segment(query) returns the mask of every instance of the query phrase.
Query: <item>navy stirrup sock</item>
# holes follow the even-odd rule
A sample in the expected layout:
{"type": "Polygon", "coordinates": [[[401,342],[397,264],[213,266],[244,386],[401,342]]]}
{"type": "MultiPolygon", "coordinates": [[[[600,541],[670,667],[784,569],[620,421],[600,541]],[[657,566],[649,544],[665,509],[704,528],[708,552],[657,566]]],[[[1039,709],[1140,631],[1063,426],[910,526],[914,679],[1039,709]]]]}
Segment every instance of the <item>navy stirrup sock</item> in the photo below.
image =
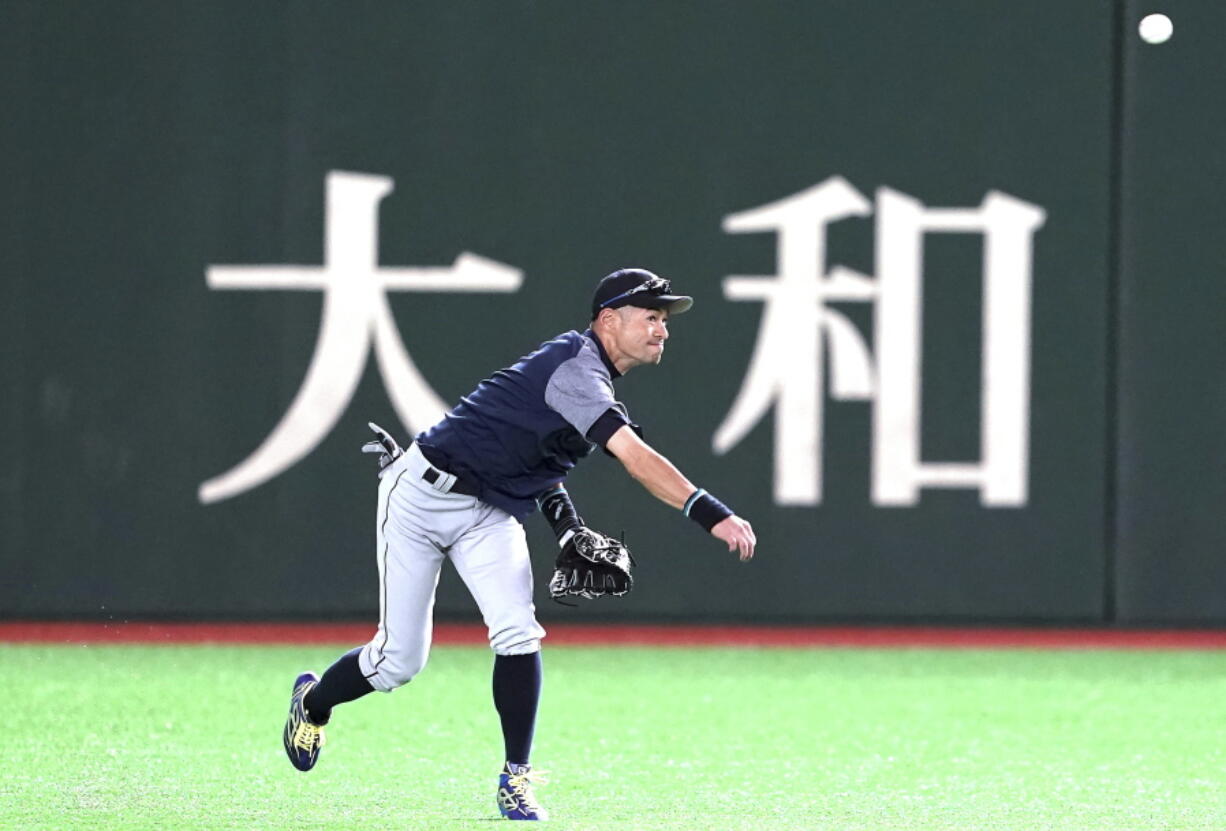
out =
{"type": "Polygon", "coordinates": [[[303,704],[311,721],[318,725],[328,724],[333,706],[354,700],[375,690],[361,672],[358,659],[362,646],[348,652],[340,658],[325,672],[317,685],[305,696],[303,704]]]}
{"type": "Polygon", "coordinates": [[[493,694],[495,706],[500,716],[504,738],[506,761],[520,765],[528,765],[542,681],[542,667],[539,651],[531,654],[508,656],[496,655],[493,672],[493,694]]]}

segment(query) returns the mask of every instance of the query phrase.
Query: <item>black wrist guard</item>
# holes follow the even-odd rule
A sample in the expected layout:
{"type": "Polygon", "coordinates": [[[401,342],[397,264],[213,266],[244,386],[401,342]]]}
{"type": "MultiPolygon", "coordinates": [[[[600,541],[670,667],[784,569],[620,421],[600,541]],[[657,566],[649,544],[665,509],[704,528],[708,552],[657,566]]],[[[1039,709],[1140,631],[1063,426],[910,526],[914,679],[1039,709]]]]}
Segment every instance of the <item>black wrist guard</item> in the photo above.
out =
{"type": "Polygon", "coordinates": [[[551,526],[561,545],[570,533],[583,526],[583,521],[578,515],[567,490],[559,484],[538,496],[536,501],[539,508],[551,526]]]}
{"type": "Polygon", "coordinates": [[[714,526],[727,517],[732,516],[734,512],[719,500],[700,487],[688,498],[682,509],[683,514],[692,519],[709,532],[714,526]]]}

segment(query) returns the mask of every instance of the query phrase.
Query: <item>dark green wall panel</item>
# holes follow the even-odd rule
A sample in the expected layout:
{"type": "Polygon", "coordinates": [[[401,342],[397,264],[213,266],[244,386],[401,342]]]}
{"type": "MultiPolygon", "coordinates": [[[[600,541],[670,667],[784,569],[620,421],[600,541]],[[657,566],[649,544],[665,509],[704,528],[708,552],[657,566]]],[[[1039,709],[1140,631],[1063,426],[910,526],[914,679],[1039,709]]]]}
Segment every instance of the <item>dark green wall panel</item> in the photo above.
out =
{"type": "MultiPolygon", "coordinates": [[[[1216,623],[1226,622],[1226,523],[1222,517],[1226,484],[1226,296],[1221,228],[1226,218],[1226,113],[1221,102],[1226,83],[1216,36],[1226,25],[1226,9],[1216,3],[1183,1],[1163,7],[1175,23],[1174,37],[1162,46],[1146,45],[1131,30],[1126,40],[1122,223],[1119,312],[1120,332],[1118,509],[1117,528],[1119,619],[1134,623],[1159,622],[1216,623]]],[[[1150,9],[1129,2],[1130,22],[1140,19],[1150,9]]]]}
{"type": "MultiPolygon", "coordinates": [[[[378,262],[387,267],[448,266],[465,250],[521,270],[523,283],[514,293],[390,293],[388,302],[404,344],[430,386],[447,401],[559,330],[580,327],[594,280],[625,263],[652,267],[698,298],[694,312],[676,320],[666,362],[619,381],[620,394],[657,448],[756,524],[760,558],[744,567],[632,482],[611,459],[594,456],[570,480],[582,514],[601,529],[625,532],[641,562],[640,588],[623,603],[566,614],[754,620],[1100,620],[1107,613],[1111,310],[1114,5],[1049,3],[661,3],[190,4],[184,3],[10,4],[16,70],[3,89],[19,119],[1,133],[11,207],[6,220],[1,496],[4,616],[369,616],[375,607],[374,475],[357,450],[370,418],[405,433],[373,359],[337,425],[299,462],[258,488],[205,505],[197,488],[247,458],[289,409],[310,365],[323,309],[320,292],[210,290],[208,267],[324,262],[326,177],[337,170],[391,178],[396,188],[378,206],[378,262]],[[727,219],[837,178],[860,195],[860,214],[803,231],[827,260],[880,282],[889,259],[922,273],[919,335],[907,342],[923,377],[916,438],[923,463],[973,466],[980,461],[986,338],[1016,322],[1025,342],[1023,374],[996,375],[995,389],[1023,380],[1024,495],[993,506],[975,488],[925,488],[906,506],[874,500],[874,463],[898,459],[873,431],[880,398],[832,395],[833,360],[857,353],[809,324],[772,331],[799,353],[819,343],[822,498],[779,505],[775,407],[722,454],[712,444],[739,393],[763,325],[763,303],[726,296],[726,278],[780,275],[776,234],[727,232],[727,219]],[[991,249],[1013,254],[998,273],[1032,259],[1023,307],[986,326],[985,259],[991,249]],[[990,193],[1031,206],[1042,217],[1030,231],[974,232],[990,193]],[[904,254],[907,198],[932,211],[922,251],[904,254]]],[[[890,334],[880,298],[833,287],[826,308],[877,361],[890,334]]],[[[452,575],[439,592],[442,614],[469,614],[473,605],[452,575]]],[[[546,531],[537,518],[528,523],[542,580],[553,556],[546,531]]],[[[776,382],[789,390],[819,388],[813,376],[788,365],[776,382]]],[[[814,459],[811,448],[786,446],[782,457],[814,459]]]]}

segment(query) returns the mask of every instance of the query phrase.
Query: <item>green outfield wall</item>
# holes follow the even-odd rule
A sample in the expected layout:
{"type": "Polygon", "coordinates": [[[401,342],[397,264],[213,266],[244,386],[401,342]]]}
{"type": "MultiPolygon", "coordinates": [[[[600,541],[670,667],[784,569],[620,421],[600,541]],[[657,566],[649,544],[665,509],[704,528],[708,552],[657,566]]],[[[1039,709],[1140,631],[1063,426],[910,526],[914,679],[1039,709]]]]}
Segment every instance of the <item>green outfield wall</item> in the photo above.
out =
{"type": "MultiPolygon", "coordinates": [[[[1219,624],[1226,621],[1224,300],[1226,129],[1218,48],[1226,11],[1211,2],[1167,2],[1176,36],[1161,46],[1139,41],[1137,2],[738,2],[479,2],[369,3],[3,2],[3,267],[0,336],[0,617],[371,618],[376,612],[374,461],[358,452],[371,419],[407,439],[486,375],[560,331],[583,327],[594,281],[620,265],[648,266],[697,299],[692,312],[675,320],[665,362],[621,379],[616,389],[652,444],[756,526],[760,556],[744,566],[598,452],[567,483],[588,523],[625,536],[639,560],[639,587],[628,598],[565,611],[543,601],[542,617],[764,621],[895,621],[1219,624]]],[[[449,569],[439,589],[440,616],[471,616],[473,603],[449,569]]],[[[539,584],[552,568],[553,544],[543,520],[528,519],[539,584]]]]}

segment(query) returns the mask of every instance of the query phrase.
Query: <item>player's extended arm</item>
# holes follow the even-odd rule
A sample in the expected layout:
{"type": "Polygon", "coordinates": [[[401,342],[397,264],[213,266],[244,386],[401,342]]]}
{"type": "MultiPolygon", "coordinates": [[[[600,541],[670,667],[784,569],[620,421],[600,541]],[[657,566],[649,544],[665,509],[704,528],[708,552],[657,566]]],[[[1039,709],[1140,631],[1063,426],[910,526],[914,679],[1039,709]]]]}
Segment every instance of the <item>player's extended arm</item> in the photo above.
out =
{"type": "Polygon", "coordinates": [[[728,546],[729,551],[737,551],[741,560],[746,561],[753,557],[756,544],[756,537],[749,523],[741,518],[704,490],[695,487],[669,460],[649,446],[627,425],[617,430],[606,443],[607,450],[621,461],[628,473],[659,499],[672,507],[680,509],[728,546]]]}

